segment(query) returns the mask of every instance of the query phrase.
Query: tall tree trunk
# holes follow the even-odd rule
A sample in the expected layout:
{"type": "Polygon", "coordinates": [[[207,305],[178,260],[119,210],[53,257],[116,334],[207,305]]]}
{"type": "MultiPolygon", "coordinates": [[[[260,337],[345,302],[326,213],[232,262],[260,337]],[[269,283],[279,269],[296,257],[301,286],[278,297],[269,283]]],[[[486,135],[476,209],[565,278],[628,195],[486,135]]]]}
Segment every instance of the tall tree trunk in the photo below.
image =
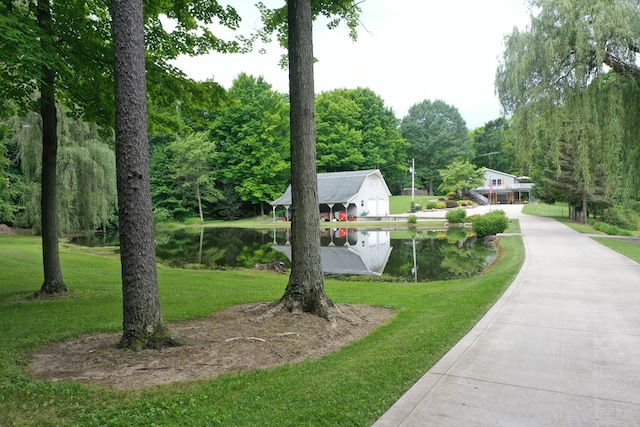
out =
{"type": "Polygon", "coordinates": [[[122,282],[123,288],[123,335],[120,342],[121,347],[137,350],[145,348],[160,348],[174,343],[162,319],[157,278],[150,184],[149,157],[147,130],[147,111],[145,65],[145,54],[142,0],[112,0],[112,19],[114,43],[115,100],[116,114],[116,158],[122,282]]]}
{"type": "Polygon", "coordinates": [[[322,268],[319,231],[319,210],[316,164],[313,55],[311,0],[288,0],[289,60],[291,149],[292,222],[291,226],[292,264],[290,277],[285,293],[280,301],[288,311],[299,310],[315,314],[328,319],[332,318],[331,308],[334,304],[325,293],[322,268]]]}
{"type": "MultiPolygon", "coordinates": [[[[41,183],[41,223],[44,282],[35,296],[66,293],[67,289],[63,279],[59,256],[58,239],[57,194],[56,190],[57,180],[57,114],[55,102],[55,70],[45,65],[42,70],[43,76],[40,88],[40,112],[42,123],[42,160],[41,183]]],[[[51,8],[49,0],[39,0],[37,6],[37,13],[38,25],[46,36],[41,38],[41,48],[45,51],[51,51],[53,43],[52,36],[51,8]]]]}
{"type": "Polygon", "coordinates": [[[198,206],[198,210],[201,223],[202,222],[204,222],[202,205],[201,196],[199,186],[199,185],[196,181],[196,194],[198,206]]]}

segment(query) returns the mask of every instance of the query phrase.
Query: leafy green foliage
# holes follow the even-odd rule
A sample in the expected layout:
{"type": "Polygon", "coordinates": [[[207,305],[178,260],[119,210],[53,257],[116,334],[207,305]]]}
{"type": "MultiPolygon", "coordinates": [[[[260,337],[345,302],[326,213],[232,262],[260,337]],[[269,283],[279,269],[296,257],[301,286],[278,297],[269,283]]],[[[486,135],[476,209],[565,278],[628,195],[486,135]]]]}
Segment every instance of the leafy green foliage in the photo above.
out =
{"type": "Polygon", "coordinates": [[[471,153],[471,147],[466,124],[457,109],[440,100],[432,101],[426,100],[411,107],[407,116],[403,118],[400,128],[401,134],[409,143],[407,154],[408,158],[414,158],[416,166],[416,185],[429,189],[433,195],[433,187],[437,188],[442,181],[438,170],[451,163],[453,159],[461,157],[469,157],[471,153]]]}
{"type": "Polygon", "coordinates": [[[453,223],[456,224],[465,222],[465,221],[467,214],[465,209],[463,208],[458,208],[450,210],[446,213],[446,218],[449,223],[453,223]]]}
{"type": "Polygon", "coordinates": [[[397,190],[401,188],[406,169],[406,150],[408,145],[397,130],[398,122],[392,110],[386,107],[383,100],[370,89],[357,88],[359,89],[339,89],[322,93],[315,98],[316,113],[317,166],[319,172],[372,169],[379,169],[383,172],[386,182],[397,190]]]}
{"type": "Polygon", "coordinates": [[[474,219],[472,227],[473,230],[480,239],[491,235],[495,235],[499,233],[503,233],[508,227],[508,219],[504,211],[500,210],[495,210],[474,219]]]}
{"type": "Polygon", "coordinates": [[[196,201],[192,194],[186,194],[181,185],[178,185],[173,177],[174,165],[174,160],[171,152],[168,147],[169,142],[157,142],[151,147],[150,166],[150,172],[152,199],[154,210],[158,212],[158,221],[175,220],[182,220],[188,216],[195,214],[197,208],[196,201]]]}
{"type": "Polygon", "coordinates": [[[602,214],[602,220],[607,223],[628,230],[640,230],[640,215],[637,206],[623,205],[615,205],[606,209],[602,214]]]}
{"type": "MultiPolygon", "coordinates": [[[[59,228],[61,232],[88,230],[107,225],[114,219],[116,207],[115,156],[111,145],[113,141],[103,139],[100,135],[97,126],[68,117],[62,108],[58,118],[58,138],[60,146],[58,150],[58,212],[59,228]]],[[[10,122],[13,128],[11,142],[20,148],[17,154],[24,182],[21,186],[24,208],[16,219],[21,226],[33,227],[38,231],[40,224],[40,191],[42,150],[39,120],[35,114],[30,114],[25,119],[13,118],[10,122]]]]}
{"type": "Polygon", "coordinates": [[[482,186],[484,179],[484,168],[478,168],[471,163],[468,159],[456,159],[449,164],[447,168],[439,170],[442,182],[439,187],[440,193],[451,193],[460,197],[469,190],[476,187],[482,186]]]}
{"type": "Polygon", "coordinates": [[[588,222],[595,230],[600,231],[609,235],[627,236],[631,236],[634,234],[630,230],[622,228],[616,225],[611,224],[590,219],[588,222]]]}
{"type": "MultiPolygon", "coordinates": [[[[275,91],[262,77],[258,78],[241,73],[234,81],[229,93],[235,104],[218,114],[212,124],[209,137],[218,144],[218,152],[215,164],[220,173],[220,181],[225,187],[232,188],[238,195],[240,200],[254,204],[264,204],[276,199],[285,191],[290,175],[289,154],[289,108],[283,95],[275,91]]],[[[225,203],[233,201],[228,199],[225,203]]]]}
{"type": "MultiPolygon", "coordinates": [[[[357,29],[359,25],[359,17],[361,10],[357,1],[349,0],[315,0],[311,2],[312,12],[312,18],[314,21],[319,17],[328,18],[327,27],[331,29],[337,28],[342,21],[349,30],[350,37],[355,41],[357,37],[357,29]]],[[[288,47],[288,38],[287,5],[271,9],[262,2],[258,2],[257,6],[260,11],[264,27],[260,29],[252,36],[244,40],[251,46],[257,39],[266,42],[271,42],[273,33],[282,47],[288,47]]],[[[281,64],[284,68],[288,64],[288,60],[285,55],[281,60],[281,64]]]]}
{"type": "Polygon", "coordinates": [[[514,146],[511,135],[509,122],[503,118],[499,118],[488,122],[484,125],[470,132],[472,149],[474,154],[473,159],[473,163],[480,168],[488,168],[509,173],[522,170],[520,166],[516,162],[514,146]]]}
{"type": "Polygon", "coordinates": [[[217,145],[210,140],[207,133],[200,132],[177,138],[168,145],[167,149],[171,153],[173,162],[172,175],[176,182],[196,199],[201,220],[203,220],[202,200],[214,202],[221,198],[221,193],[216,187],[213,171],[217,145]]]}
{"type": "Polygon", "coordinates": [[[587,209],[593,210],[594,205],[631,198],[638,199],[640,154],[636,136],[640,127],[639,111],[640,99],[640,69],[635,61],[639,46],[634,42],[640,35],[640,10],[637,3],[625,0],[568,2],[561,0],[538,0],[531,3],[536,12],[527,31],[514,30],[506,40],[506,46],[496,79],[496,86],[503,108],[513,115],[514,144],[522,165],[530,165],[538,193],[546,201],[568,201],[573,210],[582,212],[583,219],[587,209]]]}

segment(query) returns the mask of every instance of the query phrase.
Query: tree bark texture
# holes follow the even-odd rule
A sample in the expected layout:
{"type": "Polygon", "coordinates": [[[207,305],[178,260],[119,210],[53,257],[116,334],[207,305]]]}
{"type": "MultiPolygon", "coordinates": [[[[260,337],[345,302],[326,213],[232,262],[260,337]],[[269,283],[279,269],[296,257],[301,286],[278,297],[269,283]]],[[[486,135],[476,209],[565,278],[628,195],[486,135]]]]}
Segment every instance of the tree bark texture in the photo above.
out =
{"type": "MultiPolygon", "coordinates": [[[[42,81],[40,85],[40,112],[42,124],[42,159],[41,182],[41,222],[44,281],[36,296],[66,293],[67,289],[63,279],[60,262],[58,242],[57,193],[57,114],[55,102],[55,70],[45,65],[42,70],[42,81]]],[[[49,0],[39,0],[37,6],[37,13],[38,25],[46,36],[41,38],[41,48],[45,51],[51,51],[53,42],[52,37],[51,6],[49,0]]]]}
{"type": "Polygon", "coordinates": [[[153,216],[151,200],[147,122],[146,80],[145,71],[145,53],[142,0],[112,0],[112,19],[114,42],[115,100],[116,112],[116,157],[122,284],[123,288],[123,334],[120,346],[137,350],[145,348],[159,348],[171,344],[170,334],[165,326],[161,315],[154,242],[153,216]]]}
{"type": "Polygon", "coordinates": [[[289,281],[281,302],[288,311],[302,310],[328,319],[332,317],[330,308],[335,305],[325,294],[322,268],[319,229],[319,211],[316,164],[316,131],[315,127],[313,54],[311,0],[288,0],[289,58],[291,150],[292,221],[291,225],[292,265],[289,281]]]}

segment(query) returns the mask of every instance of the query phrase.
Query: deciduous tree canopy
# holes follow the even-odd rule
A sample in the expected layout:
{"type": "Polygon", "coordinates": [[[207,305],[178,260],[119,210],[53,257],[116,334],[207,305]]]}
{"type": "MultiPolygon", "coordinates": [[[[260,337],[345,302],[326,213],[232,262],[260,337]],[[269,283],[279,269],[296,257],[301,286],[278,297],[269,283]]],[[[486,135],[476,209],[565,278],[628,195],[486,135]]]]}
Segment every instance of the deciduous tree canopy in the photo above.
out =
{"type": "Polygon", "coordinates": [[[399,183],[406,169],[406,150],[408,145],[398,130],[398,121],[392,110],[386,107],[382,98],[369,89],[359,88],[355,89],[340,89],[322,93],[316,97],[317,147],[317,166],[319,172],[371,169],[378,168],[384,173],[386,181],[391,184],[399,183]]]}
{"type": "Polygon", "coordinates": [[[408,114],[402,121],[400,128],[402,135],[409,143],[408,158],[415,158],[417,184],[424,188],[429,188],[429,192],[433,195],[433,188],[438,186],[441,182],[438,171],[447,165],[456,157],[471,157],[471,147],[466,124],[456,108],[440,100],[432,101],[426,100],[412,106],[409,110],[408,114]]]}
{"type": "Polygon", "coordinates": [[[210,136],[218,144],[218,152],[216,162],[221,184],[237,193],[242,201],[263,205],[279,197],[286,188],[290,178],[289,125],[289,107],[284,95],[277,92],[261,77],[255,77],[242,73],[234,81],[229,93],[234,105],[219,113],[213,121],[210,136]]]}

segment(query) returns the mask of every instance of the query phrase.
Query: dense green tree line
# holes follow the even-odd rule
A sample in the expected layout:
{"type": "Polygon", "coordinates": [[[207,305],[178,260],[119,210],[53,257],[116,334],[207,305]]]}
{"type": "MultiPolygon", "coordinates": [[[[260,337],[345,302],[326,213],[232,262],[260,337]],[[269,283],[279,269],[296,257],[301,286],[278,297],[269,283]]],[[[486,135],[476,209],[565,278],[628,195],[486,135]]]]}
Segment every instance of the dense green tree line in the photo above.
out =
{"type": "MultiPolygon", "coordinates": [[[[265,207],[285,190],[290,179],[289,136],[289,106],[287,94],[277,93],[263,78],[240,73],[226,94],[230,106],[213,111],[200,110],[196,120],[186,116],[173,117],[170,127],[161,121],[152,126],[150,135],[151,155],[150,161],[153,204],[156,220],[183,220],[192,216],[207,219],[232,219],[265,214],[265,207]]],[[[394,194],[411,184],[407,165],[411,154],[415,159],[420,177],[433,176],[417,185],[428,188],[430,182],[437,189],[442,182],[440,171],[458,158],[470,158],[471,153],[501,152],[492,159],[480,156],[474,159],[477,165],[513,172],[519,169],[512,160],[512,146],[506,140],[509,134],[508,123],[505,119],[495,120],[469,133],[455,108],[440,101],[425,101],[417,105],[444,109],[462,122],[453,134],[446,129],[451,117],[434,112],[428,121],[410,115],[399,121],[379,95],[366,88],[330,90],[317,95],[315,101],[317,128],[317,172],[380,168],[394,194]],[[431,158],[421,135],[428,135],[435,158],[431,158]],[[435,133],[433,127],[444,127],[435,133]]],[[[58,161],[61,175],[58,180],[60,232],[71,232],[116,224],[114,186],[113,141],[97,127],[79,119],[68,118],[63,108],[58,114],[61,157],[58,161]],[[81,182],[87,189],[80,189],[70,175],[75,173],[97,178],[81,182]],[[88,205],[70,201],[78,191],[80,196],[93,201],[88,205]],[[81,169],[92,166],[96,168],[92,173],[81,169]],[[82,152],[91,161],[82,163],[82,152]],[[75,149],[76,157],[68,157],[75,149]]],[[[0,222],[38,229],[39,210],[40,126],[36,115],[21,118],[15,117],[7,121],[5,173],[11,178],[0,199],[0,222]]]]}
{"type": "MultiPolygon", "coordinates": [[[[207,31],[198,37],[205,24],[215,18],[234,29],[239,18],[231,8],[224,8],[213,2],[208,9],[202,5],[191,11],[193,23],[178,4],[146,5],[147,56],[153,208],[157,218],[181,220],[195,216],[206,218],[234,218],[265,214],[265,205],[280,195],[290,180],[288,95],[276,93],[263,78],[241,74],[226,92],[213,82],[193,82],[167,63],[179,53],[196,54],[213,48],[224,51],[241,50],[239,43],[219,40],[207,31]],[[171,32],[160,22],[160,16],[166,16],[177,26],[171,32]]],[[[57,167],[55,204],[60,221],[58,233],[105,226],[117,222],[113,194],[115,170],[108,167],[113,120],[110,58],[112,49],[107,7],[103,4],[90,5],[96,16],[87,16],[79,3],[49,4],[53,42],[81,35],[84,42],[61,49],[56,45],[36,47],[24,44],[42,31],[32,9],[25,9],[22,2],[5,2],[0,24],[5,30],[2,54],[7,66],[0,70],[4,99],[2,117],[14,116],[12,123],[25,122],[29,111],[39,112],[37,97],[22,95],[39,93],[43,67],[55,67],[56,128],[73,122],[75,127],[91,128],[91,134],[76,133],[68,136],[64,129],[56,129],[57,167]],[[20,49],[33,61],[29,64],[11,54],[20,49]],[[93,178],[80,183],[88,188],[78,186],[78,173],[93,178]],[[67,17],[71,25],[62,26],[67,17]]],[[[438,100],[418,102],[401,121],[370,88],[332,90],[315,96],[318,171],[380,168],[394,194],[411,183],[407,163],[414,158],[418,169],[418,186],[436,190],[441,183],[440,170],[459,157],[467,158],[488,150],[509,151],[507,122],[498,120],[469,134],[456,108],[438,100]]],[[[5,126],[0,152],[0,222],[41,229],[38,201],[42,201],[42,172],[41,135],[5,126]]],[[[264,31],[275,31],[284,41],[285,33],[273,22],[282,21],[282,10],[263,11],[269,24],[264,31]]],[[[517,170],[507,153],[494,167],[512,172],[517,170]]],[[[42,119],[29,118],[34,125],[43,132],[42,119]]],[[[475,157],[475,163],[482,165],[482,159],[497,162],[498,158],[475,157]]],[[[323,13],[322,7],[314,5],[313,14],[323,13]]]]}

